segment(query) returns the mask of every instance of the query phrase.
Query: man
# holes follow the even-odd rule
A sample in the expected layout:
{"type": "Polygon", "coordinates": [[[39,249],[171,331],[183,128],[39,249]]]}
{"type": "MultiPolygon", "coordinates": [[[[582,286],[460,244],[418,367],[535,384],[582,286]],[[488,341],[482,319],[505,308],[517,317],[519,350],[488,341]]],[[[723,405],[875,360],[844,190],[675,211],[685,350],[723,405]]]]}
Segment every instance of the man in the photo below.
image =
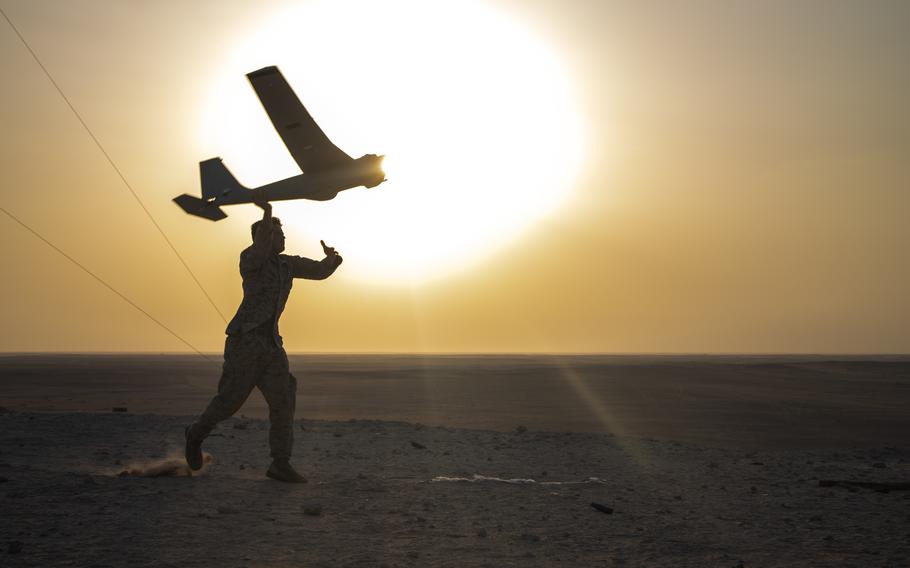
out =
{"type": "Polygon", "coordinates": [[[272,462],[265,475],[278,481],[301,483],[307,482],[289,463],[293,442],[293,425],[296,396],[296,378],[289,373],[288,361],[278,330],[278,321],[287,301],[294,278],[320,280],[329,277],[342,262],[342,257],[320,240],[326,256],[319,262],[303,257],[280,254],[285,248],[285,238],[279,219],[271,217],[271,206],[260,192],[255,203],[264,210],[263,218],[252,225],[253,244],[240,254],[240,267],[244,296],[235,316],[227,327],[223,370],[216,395],[196,422],[186,429],[186,461],[193,470],[201,469],[203,462],[201,444],[216,425],[236,413],[248,397],[254,386],[259,388],[268,404],[270,423],[269,440],[272,462]]]}

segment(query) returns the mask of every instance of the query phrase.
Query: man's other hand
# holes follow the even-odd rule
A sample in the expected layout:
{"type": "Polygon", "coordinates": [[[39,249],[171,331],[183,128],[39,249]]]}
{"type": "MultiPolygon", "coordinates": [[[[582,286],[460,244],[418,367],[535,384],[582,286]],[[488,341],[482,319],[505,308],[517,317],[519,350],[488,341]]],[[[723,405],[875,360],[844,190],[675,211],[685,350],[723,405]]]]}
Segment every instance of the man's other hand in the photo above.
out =
{"type": "Polygon", "coordinates": [[[320,243],[323,249],[326,258],[330,258],[334,260],[335,266],[340,265],[343,259],[337,252],[335,248],[327,246],[323,240],[320,240],[320,243]]]}
{"type": "Polygon", "coordinates": [[[253,203],[268,213],[272,212],[271,211],[271,205],[268,201],[264,188],[257,188],[253,190],[253,203]]]}
{"type": "Polygon", "coordinates": [[[327,246],[323,240],[320,240],[320,243],[323,249],[325,256],[330,257],[328,256],[333,256],[337,255],[337,253],[334,247],[331,247],[327,246]]]}

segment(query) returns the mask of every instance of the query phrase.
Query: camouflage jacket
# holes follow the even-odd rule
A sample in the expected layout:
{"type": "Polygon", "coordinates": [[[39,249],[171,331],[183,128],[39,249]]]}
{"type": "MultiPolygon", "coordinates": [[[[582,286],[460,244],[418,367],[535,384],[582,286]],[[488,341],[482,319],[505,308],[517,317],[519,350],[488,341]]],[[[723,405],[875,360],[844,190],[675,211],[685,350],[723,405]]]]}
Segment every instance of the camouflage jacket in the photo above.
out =
{"type": "Polygon", "coordinates": [[[328,258],[318,261],[303,257],[281,254],[262,254],[254,245],[247,248],[240,255],[240,270],[244,295],[242,302],[236,314],[227,327],[226,334],[233,335],[248,332],[264,324],[272,322],[273,332],[277,346],[283,345],[278,329],[278,321],[284,309],[291,290],[294,278],[317,280],[325,279],[333,273],[337,267],[336,261],[328,258]]]}

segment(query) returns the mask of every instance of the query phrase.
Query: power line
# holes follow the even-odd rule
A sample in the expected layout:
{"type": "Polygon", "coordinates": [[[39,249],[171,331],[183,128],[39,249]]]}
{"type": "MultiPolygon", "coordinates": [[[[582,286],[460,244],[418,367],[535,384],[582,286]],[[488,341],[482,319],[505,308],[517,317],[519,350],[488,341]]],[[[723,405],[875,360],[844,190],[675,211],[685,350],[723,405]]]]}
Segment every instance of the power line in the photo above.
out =
{"type": "Polygon", "coordinates": [[[45,74],[57,91],[67,104],[73,113],[120,178],[124,184],[182,264],[222,320],[227,323],[226,319],[194,273],[137,194],[101,143],[62,90],[25,39],[0,6],[0,12],[45,74]]]}
{"type": "Polygon", "coordinates": [[[217,365],[215,360],[211,359],[190,343],[163,323],[154,317],[122,293],[109,284],[104,280],[44,237],[25,223],[4,208],[0,207],[1,211],[24,228],[85,272],[155,323],[179,340],[205,359],[217,365]]]}

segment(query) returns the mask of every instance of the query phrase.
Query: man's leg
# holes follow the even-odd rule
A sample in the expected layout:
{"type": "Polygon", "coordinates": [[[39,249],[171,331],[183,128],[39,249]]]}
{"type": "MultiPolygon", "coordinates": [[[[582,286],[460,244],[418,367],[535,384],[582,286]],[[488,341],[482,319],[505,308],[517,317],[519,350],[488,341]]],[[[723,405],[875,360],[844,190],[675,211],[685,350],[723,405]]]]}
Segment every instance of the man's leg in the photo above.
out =
{"type": "Polygon", "coordinates": [[[289,372],[287,356],[284,350],[280,348],[276,348],[269,358],[269,363],[260,376],[257,385],[269,406],[270,429],[269,434],[269,441],[272,458],[287,460],[291,457],[293,442],[293,424],[296,402],[296,380],[289,372]]]}
{"type": "Polygon", "coordinates": [[[283,349],[278,348],[271,356],[269,364],[261,375],[257,384],[269,406],[270,427],[269,438],[271,456],[273,461],[267,474],[271,477],[282,481],[301,482],[306,481],[289,464],[293,446],[293,426],[296,403],[296,378],[289,373],[287,357],[283,349]]]}
{"type": "Polygon", "coordinates": [[[239,336],[228,336],[226,342],[223,369],[217,393],[200,417],[186,430],[187,446],[187,461],[193,469],[201,468],[201,443],[219,422],[228,418],[238,411],[250,394],[261,372],[264,361],[261,345],[249,334],[239,336]]]}

